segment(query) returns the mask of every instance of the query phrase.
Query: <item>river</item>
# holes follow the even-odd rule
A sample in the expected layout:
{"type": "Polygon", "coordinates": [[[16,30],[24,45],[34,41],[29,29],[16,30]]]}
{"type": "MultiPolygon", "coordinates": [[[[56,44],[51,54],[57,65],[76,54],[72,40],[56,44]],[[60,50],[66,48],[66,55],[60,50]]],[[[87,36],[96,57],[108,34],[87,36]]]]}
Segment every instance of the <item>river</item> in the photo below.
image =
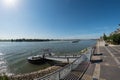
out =
{"type": "Polygon", "coordinates": [[[83,40],[78,43],[73,43],[70,41],[57,41],[41,42],[0,42],[0,73],[3,72],[11,73],[14,74],[18,74],[27,73],[39,70],[48,66],[49,66],[49,64],[39,65],[35,65],[28,63],[27,58],[28,57],[33,55],[42,54],[42,49],[44,49],[49,48],[53,50],[51,51],[57,55],[74,54],[78,54],[80,51],[81,50],[88,47],[92,46],[96,44],[96,40],[83,40]]]}

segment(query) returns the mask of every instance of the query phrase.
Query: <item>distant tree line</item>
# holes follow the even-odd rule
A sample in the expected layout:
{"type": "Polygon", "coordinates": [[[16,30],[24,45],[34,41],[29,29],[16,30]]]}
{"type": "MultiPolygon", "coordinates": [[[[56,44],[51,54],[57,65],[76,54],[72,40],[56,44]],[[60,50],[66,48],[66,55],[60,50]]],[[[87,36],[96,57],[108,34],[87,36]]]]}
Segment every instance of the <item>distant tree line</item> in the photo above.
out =
{"type": "Polygon", "coordinates": [[[105,34],[103,35],[103,39],[107,42],[113,44],[120,44],[120,32],[119,34],[115,34],[108,36],[105,34]]]}
{"type": "Polygon", "coordinates": [[[6,40],[5,38],[4,40],[0,40],[2,42],[37,42],[48,41],[52,41],[52,39],[8,39],[6,40]]]}
{"type": "Polygon", "coordinates": [[[33,42],[46,41],[50,41],[50,39],[11,39],[12,42],[33,42]]]}

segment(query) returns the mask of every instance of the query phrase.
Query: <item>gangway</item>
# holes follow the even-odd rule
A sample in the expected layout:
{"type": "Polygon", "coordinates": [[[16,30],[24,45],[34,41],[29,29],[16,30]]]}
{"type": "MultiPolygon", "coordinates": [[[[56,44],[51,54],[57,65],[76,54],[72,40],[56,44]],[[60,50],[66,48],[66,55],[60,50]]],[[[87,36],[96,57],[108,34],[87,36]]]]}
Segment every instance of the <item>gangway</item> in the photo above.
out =
{"type": "Polygon", "coordinates": [[[85,54],[83,54],[77,58],[71,63],[67,65],[61,69],[58,70],[54,72],[39,78],[33,79],[36,80],[79,80],[87,69],[90,63],[90,59],[93,52],[93,49],[92,48],[88,48],[87,51],[87,53],[85,54]],[[75,75],[71,77],[70,75],[73,74],[75,75]],[[80,77],[75,76],[77,75],[80,77]],[[79,70],[79,74],[78,72],[79,70]],[[81,68],[83,69],[80,69],[81,68]]]}
{"type": "Polygon", "coordinates": [[[72,62],[81,56],[82,55],[78,55],[76,56],[46,56],[45,58],[49,60],[59,61],[64,62],[69,62],[67,61],[72,62]]]}

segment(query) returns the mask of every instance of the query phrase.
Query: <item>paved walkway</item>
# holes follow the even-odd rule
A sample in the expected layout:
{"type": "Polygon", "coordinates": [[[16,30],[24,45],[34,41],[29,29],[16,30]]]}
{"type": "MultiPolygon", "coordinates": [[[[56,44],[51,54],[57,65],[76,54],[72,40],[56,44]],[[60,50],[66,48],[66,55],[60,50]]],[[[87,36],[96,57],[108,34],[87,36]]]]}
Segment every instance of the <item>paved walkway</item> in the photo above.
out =
{"type": "Polygon", "coordinates": [[[97,55],[103,60],[102,62],[92,63],[90,65],[88,69],[82,79],[83,80],[120,80],[120,46],[104,46],[105,43],[102,41],[98,41],[96,47],[97,45],[95,52],[95,54],[101,54],[102,52],[102,55],[97,55]]]}

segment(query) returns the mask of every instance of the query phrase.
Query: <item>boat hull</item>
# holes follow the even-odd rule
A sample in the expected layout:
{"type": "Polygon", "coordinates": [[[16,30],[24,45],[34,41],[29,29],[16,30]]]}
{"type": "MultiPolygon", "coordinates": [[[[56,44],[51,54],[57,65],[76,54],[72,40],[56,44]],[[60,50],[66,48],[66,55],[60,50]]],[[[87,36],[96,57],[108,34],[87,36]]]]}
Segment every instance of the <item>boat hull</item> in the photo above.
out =
{"type": "Polygon", "coordinates": [[[47,60],[42,58],[41,59],[35,60],[28,59],[28,62],[32,64],[44,64],[47,60]]]}

